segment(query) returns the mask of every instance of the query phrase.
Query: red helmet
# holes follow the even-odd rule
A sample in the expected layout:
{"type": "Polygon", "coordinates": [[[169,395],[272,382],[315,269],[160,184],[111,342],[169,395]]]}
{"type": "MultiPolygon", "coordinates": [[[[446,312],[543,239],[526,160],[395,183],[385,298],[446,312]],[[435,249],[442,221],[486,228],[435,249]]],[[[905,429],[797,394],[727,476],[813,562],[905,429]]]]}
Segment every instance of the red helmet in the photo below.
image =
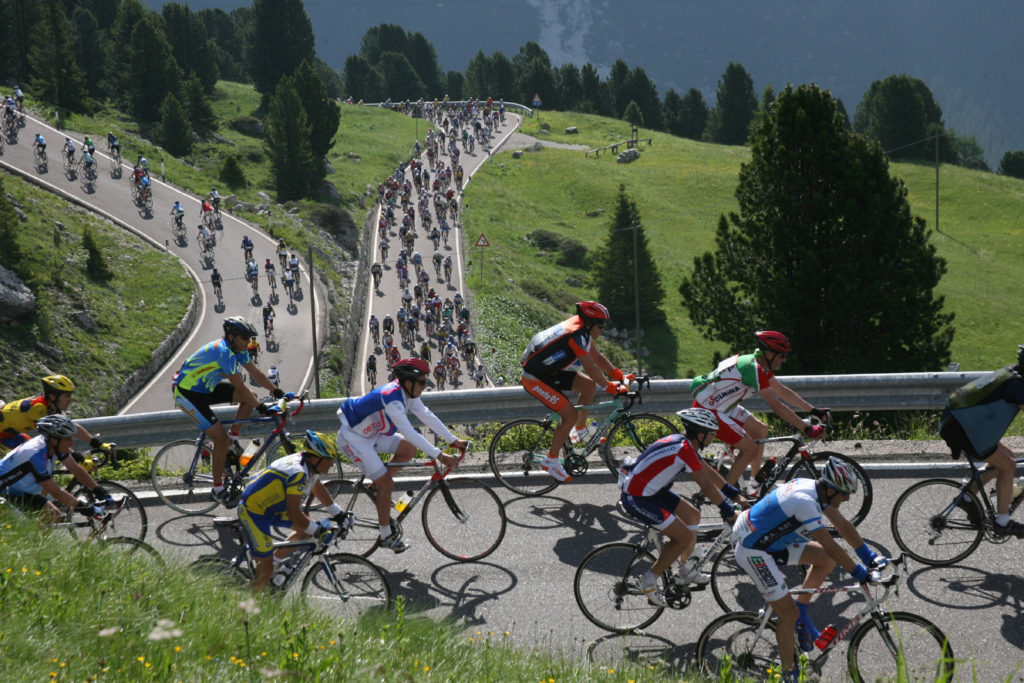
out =
{"type": "Polygon", "coordinates": [[[591,301],[581,301],[576,303],[576,309],[577,313],[585,322],[602,321],[607,321],[610,317],[608,310],[605,306],[597,302],[591,301]]]}
{"type": "Polygon", "coordinates": [[[755,332],[758,347],[764,350],[787,354],[791,352],[792,348],[790,343],[786,336],[779,332],[767,330],[764,330],[755,332]]]}
{"type": "Polygon", "coordinates": [[[395,377],[401,381],[418,379],[429,374],[430,369],[426,362],[419,358],[405,358],[394,363],[392,367],[395,377]]]}

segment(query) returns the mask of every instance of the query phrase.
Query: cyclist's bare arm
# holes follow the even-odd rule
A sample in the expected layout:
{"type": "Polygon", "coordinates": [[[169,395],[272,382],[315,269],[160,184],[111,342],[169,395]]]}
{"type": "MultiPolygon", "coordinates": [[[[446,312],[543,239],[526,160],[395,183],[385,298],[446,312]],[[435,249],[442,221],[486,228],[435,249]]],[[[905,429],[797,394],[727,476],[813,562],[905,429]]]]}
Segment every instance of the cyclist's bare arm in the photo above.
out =
{"type": "MultiPolygon", "coordinates": [[[[832,537],[826,528],[822,527],[811,533],[811,538],[819,544],[833,560],[845,570],[852,573],[857,563],[849,555],[832,537]]],[[[831,522],[835,523],[835,519],[827,514],[826,515],[831,522]]],[[[831,512],[839,513],[836,509],[832,507],[831,512]]],[[[830,508],[825,508],[824,512],[830,508]]],[[[838,516],[842,517],[841,512],[838,516]]]]}
{"type": "MultiPolygon", "coordinates": [[[[291,529],[301,538],[307,538],[306,530],[310,522],[310,518],[302,512],[302,502],[303,496],[296,494],[290,494],[285,496],[286,509],[286,513],[291,524],[291,529]]],[[[318,481],[317,483],[327,497],[328,503],[333,502],[330,498],[322,484],[318,481]]],[[[317,490],[315,486],[313,490],[315,494],[317,490]]],[[[323,501],[318,495],[318,500],[323,501]]]]}
{"type": "Polygon", "coordinates": [[[318,479],[312,489],[312,493],[321,504],[325,507],[329,507],[334,501],[324,484],[318,479]]]}
{"type": "Polygon", "coordinates": [[[760,391],[759,395],[769,406],[775,414],[797,430],[802,432],[805,426],[802,420],[786,403],[790,403],[803,410],[809,410],[813,407],[792,391],[773,378],[769,387],[760,391]],[[790,401],[793,397],[796,401],[790,401]],[[782,391],[778,391],[781,387],[782,391]]]}
{"type": "Polygon", "coordinates": [[[89,472],[85,470],[70,454],[60,462],[78,481],[91,490],[95,488],[97,484],[89,472]]]}
{"type": "Polygon", "coordinates": [[[598,388],[603,389],[608,385],[609,381],[602,371],[601,362],[608,366],[605,371],[611,371],[612,367],[605,357],[601,354],[596,349],[592,348],[590,352],[578,358],[585,372],[596,384],[598,388]]]}
{"type": "MultiPolygon", "coordinates": [[[[239,399],[238,403],[246,405],[254,408],[260,404],[256,396],[246,385],[240,374],[235,374],[227,376],[227,378],[233,386],[235,397],[239,399]]],[[[251,373],[255,372],[262,375],[262,372],[251,363],[242,366],[251,373]]],[[[264,379],[266,380],[265,374],[264,379]]]]}
{"type": "Polygon", "coordinates": [[[847,543],[854,548],[858,548],[864,543],[864,539],[854,525],[835,507],[829,506],[823,509],[823,514],[832,524],[847,543]]]}
{"type": "Polygon", "coordinates": [[[79,504],[78,500],[72,495],[59,486],[56,481],[51,478],[40,483],[42,492],[57,501],[66,505],[74,507],[79,504]]]}

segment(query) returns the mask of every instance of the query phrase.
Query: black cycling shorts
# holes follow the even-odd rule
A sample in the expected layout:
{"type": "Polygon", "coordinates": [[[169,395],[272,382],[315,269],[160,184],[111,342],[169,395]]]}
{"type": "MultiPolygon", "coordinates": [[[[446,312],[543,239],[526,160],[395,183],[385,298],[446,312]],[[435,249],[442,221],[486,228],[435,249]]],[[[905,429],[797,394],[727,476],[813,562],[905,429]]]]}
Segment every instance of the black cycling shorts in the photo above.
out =
{"type": "Polygon", "coordinates": [[[939,433],[951,450],[951,454],[954,459],[958,459],[961,453],[973,460],[984,461],[992,455],[998,447],[998,442],[985,452],[978,454],[971,442],[958,419],[952,415],[950,409],[946,408],[941,416],[939,433]]]}

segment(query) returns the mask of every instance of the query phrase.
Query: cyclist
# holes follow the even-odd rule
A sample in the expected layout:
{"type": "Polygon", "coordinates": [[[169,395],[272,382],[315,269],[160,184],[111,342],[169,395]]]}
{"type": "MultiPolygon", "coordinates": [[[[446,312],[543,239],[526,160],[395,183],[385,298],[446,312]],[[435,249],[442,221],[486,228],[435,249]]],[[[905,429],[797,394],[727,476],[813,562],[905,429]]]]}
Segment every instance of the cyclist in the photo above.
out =
{"type": "Polygon", "coordinates": [[[264,268],[266,276],[268,280],[268,284],[273,287],[275,282],[276,270],[276,266],[269,257],[265,261],[264,268]]]}
{"type": "Polygon", "coordinates": [[[272,305],[268,302],[262,309],[263,327],[264,325],[265,336],[270,334],[273,330],[274,325],[275,311],[272,305]]]}
{"type": "Polygon", "coordinates": [[[133,166],[132,175],[132,180],[136,188],[141,187],[142,181],[145,177],[143,169],[137,164],[133,166]]]}
{"type": "Polygon", "coordinates": [[[282,283],[287,293],[290,295],[292,294],[295,282],[291,271],[286,268],[282,274],[282,283]]]}
{"type": "Polygon", "coordinates": [[[143,155],[139,154],[137,157],[137,164],[142,170],[146,177],[148,178],[150,174],[149,163],[147,159],[143,155]]]}
{"type": "Polygon", "coordinates": [[[456,311],[461,311],[464,301],[460,291],[456,291],[453,297],[453,303],[456,311]]]}
{"type": "Polygon", "coordinates": [[[221,201],[221,198],[216,188],[217,187],[212,187],[209,197],[213,207],[214,212],[218,215],[220,215],[219,205],[221,201]]]}
{"type": "MultiPolygon", "coordinates": [[[[1024,524],[1009,518],[1009,507],[1014,497],[1014,478],[1016,463],[1013,452],[1001,439],[1018,412],[1024,408],[1024,345],[1019,345],[1017,363],[980,378],[958,389],[947,400],[940,422],[940,435],[949,447],[953,458],[957,460],[962,452],[973,461],[984,461],[987,466],[981,475],[983,485],[996,478],[996,511],[994,533],[1000,536],[1012,535],[1017,538],[1024,538],[1024,524]]],[[[981,511],[961,500],[960,507],[969,507],[968,513],[975,522],[980,522],[981,511]]]]}
{"type": "Polygon", "coordinates": [[[423,265],[422,260],[422,256],[419,251],[414,251],[414,252],[411,258],[411,261],[417,273],[419,272],[423,265]]]}
{"type": "Polygon", "coordinates": [[[737,564],[748,574],[763,597],[775,611],[778,620],[776,633],[785,681],[799,680],[799,670],[794,667],[794,640],[798,640],[802,651],[810,652],[819,634],[808,613],[809,595],[801,595],[793,601],[779,565],[811,565],[802,584],[804,588],[819,588],[837,563],[861,583],[880,581],[879,569],[888,564],[888,559],[869,548],[854,526],[843,516],[837,507],[858,490],[857,474],[840,460],[829,458],[818,479],[795,479],[775,489],[741,514],[733,527],[734,553],[737,564]],[[855,549],[860,562],[855,562],[833,538],[825,526],[823,516],[838,530],[840,535],[855,549]]]}
{"type": "Polygon", "coordinates": [[[371,273],[373,280],[375,289],[379,289],[380,283],[382,276],[382,268],[380,263],[375,262],[371,267],[371,273]]]}
{"type": "Polygon", "coordinates": [[[477,387],[482,386],[484,382],[486,377],[486,373],[483,365],[479,364],[473,372],[472,377],[477,387]]]}
{"type": "MultiPolygon", "coordinates": [[[[244,254],[244,260],[248,261],[252,258],[254,246],[250,237],[246,233],[243,237],[241,244],[244,254]]],[[[206,211],[205,207],[210,205],[204,201],[204,212],[206,211]]]]}
{"type": "Polygon", "coordinates": [[[148,176],[143,176],[140,181],[140,196],[143,198],[148,198],[150,195],[151,182],[148,176]]]}
{"type": "Polygon", "coordinates": [[[390,514],[393,486],[392,471],[383,465],[378,453],[394,453],[391,462],[400,463],[410,461],[419,450],[436,464],[450,468],[457,467],[457,461],[451,456],[444,454],[413,427],[407,415],[410,411],[432,432],[453,447],[464,451],[468,443],[454,436],[420,398],[426,385],[430,367],[421,359],[407,358],[392,364],[394,380],[358,398],[348,398],[338,411],[341,426],[337,439],[340,450],[377,488],[377,509],[381,544],[399,554],[408,548],[400,533],[391,525],[390,514]]]}
{"type": "Polygon", "coordinates": [[[180,229],[183,225],[184,215],[185,212],[180,200],[176,200],[169,214],[173,219],[176,227],[180,229]]]}
{"type": "Polygon", "coordinates": [[[375,343],[379,343],[379,338],[380,324],[378,320],[375,315],[371,314],[369,321],[369,328],[373,339],[375,343]]]}
{"type": "Polygon", "coordinates": [[[386,237],[381,239],[379,246],[380,256],[381,254],[381,260],[386,262],[389,250],[389,242],[386,237]]]}
{"type": "Polygon", "coordinates": [[[367,359],[366,366],[368,377],[372,374],[374,378],[376,377],[377,365],[377,360],[375,354],[370,354],[367,359]]]}
{"type": "Polygon", "coordinates": [[[212,469],[213,486],[212,497],[232,508],[238,501],[229,500],[229,496],[223,485],[223,471],[229,447],[240,455],[243,450],[237,439],[242,424],[232,425],[230,434],[219,421],[210,406],[237,402],[236,419],[245,419],[256,409],[263,413],[265,409],[245,383],[240,373],[240,367],[244,368],[252,379],[279,399],[285,396],[254,363],[247,350],[249,342],[257,336],[257,329],[245,317],[233,316],[223,320],[224,337],[208,342],[190,356],[172,378],[172,391],[175,403],[213,442],[212,469]]]}
{"type": "Polygon", "coordinates": [[[694,397],[693,406],[706,408],[715,412],[720,425],[717,438],[739,451],[726,479],[731,485],[737,485],[740,477],[750,464],[752,481],[760,470],[764,447],[756,441],[768,437],[769,427],[739,404],[747,395],[758,394],[779,417],[812,439],[819,439],[825,431],[821,425],[806,425],[787,404],[808,412],[817,418],[825,418],[829,410],[816,408],[778,380],[773,374],[779,370],[791,351],[790,341],[778,331],[759,331],[754,334],[758,348],[753,354],[735,355],[722,361],[715,370],[692,380],[689,390],[694,397]]]}
{"type": "Polygon", "coordinates": [[[215,267],[211,274],[211,283],[213,287],[215,293],[220,299],[222,296],[222,287],[223,281],[221,275],[215,267]]]}
{"type": "Polygon", "coordinates": [[[582,404],[592,404],[597,387],[603,387],[611,396],[627,393],[629,381],[633,379],[614,366],[594,345],[609,321],[609,313],[606,307],[595,301],[581,301],[576,303],[576,315],[536,334],[530,341],[523,353],[521,361],[523,370],[520,382],[526,391],[539,400],[550,410],[559,414],[561,420],[554,432],[548,454],[541,463],[543,468],[559,481],[572,481],[557,457],[567,437],[576,442],[586,441],[590,434],[586,426],[588,413],[576,409],[563,393],[570,390],[578,393],[582,404]],[[582,365],[583,373],[570,369],[577,360],[582,365]]]}
{"type": "Polygon", "coordinates": [[[443,357],[439,359],[434,367],[433,372],[436,387],[441,390],[445,389],[445,384],[447,376],[447,369],[443,357]]]}
{"type": "Polygon", "coordinates": [[[276,365],[271,365],[267,375],[268,378],[275,387],[279,387],[280,379],[279,373],[278,369],[276,365]]]}
{"type": "MultiPolygon", "coordinates": [[[[66,413],[73,398],[73,393],[76,388],[71,379],[64,375],[54,374],[41,378],[42,393],[35,396],[13,400],[0,406],[0,444],[11,450],[29,440],[28,432],[33,430],[41,418],[50,415],[66,413]]],[[[89,444],[91,448],[103,450],[109,453],[115,446],[110,443],[104,443],[92,435],[81,425],[76,425],[77,429],[75,436],[79,440],[89,444]]]]}
{"type": "Polygon", "coordinates": [[[299,259],[296,253],[292,253],[289,259],[288,264],[289,269],[291,270],[295,278],[298,279],[299,277],[299,259]]]}
{"type": "Polygon", "coordinates": [[[246,279],[250,284],[254,284],[258,277],[259,266],[255,260],[250,257],[246,265],[246,279]]]}
{"type": "Polygon", "coordinates": [[[91,155],[95,155],[95,145],[87,134],[84,138],[82,145],[83,149],[83,152],[87,152],[91,155]]]}
{"type": "MultiPolygon", "coordinates": [[[[735,511],[730,499],[745,504],[737,488],[728,484],[714,468],[703,468],[699,452],[713,439],[719,423],[712,412],[702,408],[689,408],[677,412],[684,426],[684,434],[673,434],[654,442],[639,455],[627,457],[620,470],[621,505],[631,516],[664,533],[668,538],[657,560],[641,577],[640,586],[649,603],[660,606],[667,606],[664,594],[657,586],[657,579],[679,558],[689,558],[695,546],[696,536],[693,530],[700,522],[700,512],[686,500],[670,489],[678,474],[688,473],[710,500],[718,506],[723,519],[730,524],[735,522],[735,511]]],[[[684,573],[680,578],[683,583],[693,583],[697,586],[706,586],[711,577],[684,563],[684,573]]]]}
{"type": "Polygon", "coordinates": [[[108,143],[108,153],[110,153],[116,157],[120,156],[120,143],[116,135],[110,130],[107,137],[108,143]]]}
{"type": "Polygon", "coordinates": [[[401,294],[401,298],[404,308],[411,308],[412,302],[414,298],[407,285],[401,294]]]}
{"type": "Polygon", "coordinates": [[[451,255],[445,257],[443,263],[444,277],[446,281],[450,281],[451,277],[452,267],[453,265],[451,255]]]}
{"type": "Polygon", "coordinates": [[[20,87],[16,84],[13,89],[13,94],[18,106],[19,111],[23,109],[24,94],[20,87]]]}
{"type": "Polygon", "coordinates": [[[282,268],[286,268],[287,250],[287,246],[285,240],[280,237],[276,249],[277,255],[282,268]]]}
{"type": "Polygon", "coordinates": [[[419,355],[425,362],[429,364],[431,360],[432,351],[429,342],[429,340],[425,340],[421,346],[419,350],[419,355]]]}
{"type": "Polygon", "coordinates": [[[83,149],[82,158],[82,163],[84,168],[87,172],[92,170],[94,165],[94,159],[88,150],[83,149]]]}
{"type": "Polygon", "coordinates": [[[276,571],[287,571],[284,559],[295,549],[289,547],[273,550],[274,539],[271,535],[271,526],[289,527],[293,530],[286,540],[297,541],[312,537],[320,538],[331,531],[330,519],[325,518],[315,522],[302,511],[302,504],[309,491],[326,507],[327,514],[341,524],[345,515],[318,477],[326,474],[339,454],[331,435],[306,430],[301,452],[281,457],[253,476],[242,494],[237,513],[247,537],[249,552],[256,562],[256,573],[251,585],[256,591],[265,588],[276,571]]]}
{"type": "Polygon", "coordinates": [[[41,133],[37,133],[34,140],[33,144],[33,148],[38,149],[41,153],[45,154],[46,148],[46,141],[44,137],[41,133]]]}
{"type": "Polygon", "coordinates": [[[103,500],[108,504],[114,504],[111,496],[103,487],[98,485],[88,472],[77,463],[72,452],[73,441],[81,428],[64,415],[54,414],[41,417],[34,425],[39,435],[22,443],[0,459],[0,493],[14,504],[27,510],[42,510],[50,522],[60,521],[62,514],[43,494],[59,502],[74,508],[76,512],[89,516],[95,512],[92,505],[84,504],[56,483],[52,477],[55,461],[59,460],[83,485],[90,489],[96,500],[103,500]]]}
{"type": "Polygon", "coordinates": [[[390,313],[386,313],[382,321],[382,329],[385,334],[393,334],[394,330],[394,321],[391,316],[390,313]]]}
{"type": "Polygon", "coordinates": [[[64,154],[69,164],[74,164],[75,147],[74,143],[69,137],[65,137],[64,154]]]}

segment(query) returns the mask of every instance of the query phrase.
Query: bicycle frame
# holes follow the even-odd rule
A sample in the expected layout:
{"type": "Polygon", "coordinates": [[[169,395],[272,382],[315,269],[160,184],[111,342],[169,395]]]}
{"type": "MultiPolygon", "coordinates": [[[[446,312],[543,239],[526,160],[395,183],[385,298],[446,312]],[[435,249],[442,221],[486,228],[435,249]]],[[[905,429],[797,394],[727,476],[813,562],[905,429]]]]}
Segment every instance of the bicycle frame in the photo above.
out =
{"type": "MultiPolygon", "coordinates": [[[[732,530],[729,523],[720,524],[708,523],[699,525],[694,531],[698,538],[717,529],[720,532],[713,542],[709,544],[699,556],[697,562],[692,568],[697,571],[708,565],[730,542],[732,530]]],[[[674,609],[682,609],[690,603],[690,589],[687,584],[681,583],[678,576],[673,574],[670,567],[663,575],[666,587],[665,595],[668,606],[674,609]]],[[[639,546],[643,552],[649,552],[652,545],[656,548],[659,557],[663,549],[662,532],[654,527],[647,527],[645,539],[639,546]]],[[[672,565],[681,567],[687,558],[678,558],[672,565]]]]}
{"type": "MultiPolygon", "coordinates": [[[[989,495],[985,493],[985,484],[981,480],[990,467],[979,468],[972,459],[966,458],[972,474],[962,483],[961,493],[976,485],[977,490],[970,492],[980,501],[986,512],[985,519],[986,528],[990,527],[996,513],[995,507],[989,495]]],[[[1022,492],[1011,499],[1009,514],[1012,515],[1024,499],[1024,489],[1022,492]]],[[[1019,467],[1024,462],[1024,458],[1015,458],[1015,467],[1019,467]]],[[[951,505],[944,513],[949,513],[955,505],[951,505]]]]}

